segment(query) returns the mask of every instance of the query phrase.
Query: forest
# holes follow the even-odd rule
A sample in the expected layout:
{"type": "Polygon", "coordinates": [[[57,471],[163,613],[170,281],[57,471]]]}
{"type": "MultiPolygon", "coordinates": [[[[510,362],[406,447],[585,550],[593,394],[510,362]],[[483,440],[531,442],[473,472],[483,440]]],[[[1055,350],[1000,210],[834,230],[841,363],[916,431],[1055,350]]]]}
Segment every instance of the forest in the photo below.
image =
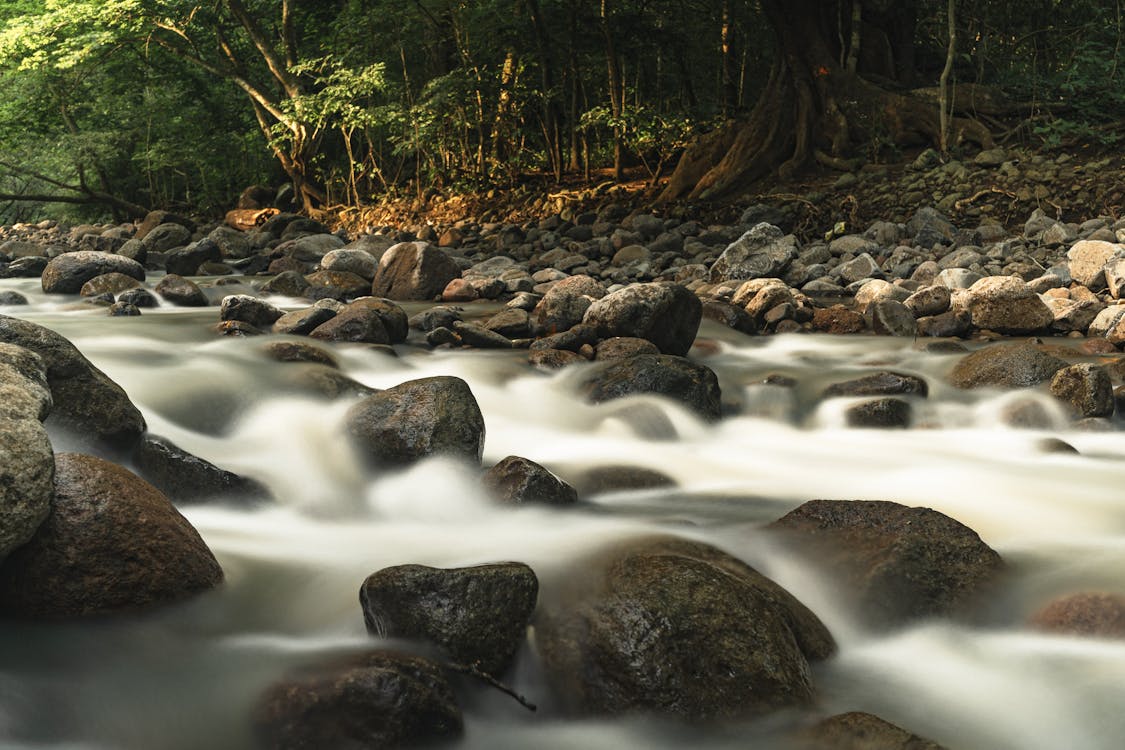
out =
{"type": "Polygon", "coordinates": [[[903,159],[920,146],[955,154],[1000,145],[1048,149],[1084,144],[1111,150],[1125,134],[1125,22],[1121,0],[756,0],[336,0],[321,2],[279,0],[9,0],[0,4],[0,223],[43,217],[125,220],[158,208],[208,215],[223,214],[249,185],[268,185],[274,201],[313,214],[393,200],[528,186],[548,191],[560,185],[640,181],[654,200],[722,201],[735,198],[757,180],[903,159]]]}

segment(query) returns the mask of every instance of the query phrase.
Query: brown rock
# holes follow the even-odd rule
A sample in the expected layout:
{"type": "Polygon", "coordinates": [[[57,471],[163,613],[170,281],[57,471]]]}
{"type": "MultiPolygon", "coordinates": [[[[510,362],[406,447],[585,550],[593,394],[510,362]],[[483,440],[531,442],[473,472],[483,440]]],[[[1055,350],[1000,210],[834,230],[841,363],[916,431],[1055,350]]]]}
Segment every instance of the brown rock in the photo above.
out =
{"type": "Polygon", "coordinates": [[[1066,596],[1053,600],[1031,616],[1030,623],[1032,627],[1050,632],[1075,635],[1111,638],[1125,638],[1125,595],[1112,593],[1084,592],[1066,596]]]}
{"type": "Polygon", "coordinates": [[[838,335],[861,333],[866,330],[866,324],[863,315],[842,305],[835,305],[828,308],[819,308],[814,311],[812,325],[814,331],[838,335]]]}

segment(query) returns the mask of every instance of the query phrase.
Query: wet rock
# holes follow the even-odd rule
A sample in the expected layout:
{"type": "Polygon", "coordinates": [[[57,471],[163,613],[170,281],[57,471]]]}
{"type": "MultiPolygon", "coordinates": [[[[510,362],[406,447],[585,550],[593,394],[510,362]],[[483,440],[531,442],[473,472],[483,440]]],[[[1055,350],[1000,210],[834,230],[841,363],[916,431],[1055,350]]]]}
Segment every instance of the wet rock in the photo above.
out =
{"type": "Polygon", "coordinates": [[[406,341],[409,331],[409,321],[406,312],[394,302],[388,299],[373,297],[361,297],[350,303],[349,308],[361,308],[371,310],[379,317],[390,339],[390,344],[398,344],[406,341]]]}
{"type": "Polygon", "coordinates": [[[1065,332],[1076,331],[1082,333],[1086,333],[1100,312],[1105,309],[1105,305],[1099,301],[1067,299],[1063,298],[1049,298],[1044,301],[1054,317],[1051,327],[1052,331],[1059,332],[1065,332]]]}
{"type": "Polygon", "coordinates": [[[776,226],[764,222],[756,225],[727,247],[711,267],[709,274],[711,282],[780,276],[797,256],[796,242],[792,235],[786,235],[776,226]]]}
{"type": "Polygon", "coordinates": [[[538,580],[530,567],[516,561],[459,568],[443,569],[417,565],[401,565],[383,569],[366,578],[360,590],[360,600],[368,632],[382,637],[416,639],[434,644],[455,663],[475,667],[487,674],[499,676],[511,665],[519,648],[523,644],[538,594],[538,580]]]}
{"type": "Polygon", "coordinates": [[[754,335],[759,332],[759,328],[753,317],[746,312],[743,308],[721,300],[709,299],[702,301],[702,317],[721,323],[730,328],[749,335],[754,335]]]}
{"type": "Polygon", "coordinates": [[[782,707],[809,703],[812,697],[808,662],[828,657],[836,648],[830,635],[816,617],[784,589],[735,558],[700,542],[660,537],[619,544],[582,563],[557,591],[544,590],[533,632],[546,677],[566,709],[585,714],[615,715],[644,712],[692,720],[730,719],[760,715],[782,707]]]}
{"type": "Polygon", "coordinates": [[[0,567],[0,610],[11,616],[41,619],[73,618],[144,608],[180,600],[217,586],[222,579],[222,570],[198,534],[161,492],[124,468],[95,457],[64,452],[55,456],[54,496],[48,516],[27,544],[14,551],[0,567]]]}
{"type": "Polygon", "coordinates": [[[80,444],[110,450],[130,449],[145,431],[145,422],[140,412],[121,388],[87,360],[69,341],[51,330],[30,322],[0,315],[0,341],[29,350],[42,357],[53,404],[46,424],[62,427],[80,444]]]}
{"type": "Polygon", "coordinates": [[[631,395],[648,394],[663,396],[680,402],[707,420],[718,420],[721,412],[721,397],[717,376],[710,368],[682,357],[670,355],[639,355],[626,359],[613,361],[593,370],[587,378],[585,388],[588,399],[596,404],[631,395]]]}
{"type": "Polygon", "coordinates": [[[632,337],[613,337],[599,342],[595,348],[595,360],[604,361],[627,358],[643,354],[660,354],[659,349],[650,340],[632,337]]]}
{"type": "Polygon", "coordinates": [[[578,275],[561,280],[553,285],[535,307],[532,317],[535,324],[540,330],[552,334],[568,330],[582,322],[588,310],[595,300],[602,299],[606,294],[605,287],[589,276],[578,275]]]}
{"type": "Polygon", "coordinates": [[[273,686],[263,694],[254,712],[253,723],[260,746],[277,750],[306,750],[336,748],[398,748],[455,739],[463,733],[463,720],[451,687],[437,665],[423,658],[388,652],[375,652],[336,663],[309,667],[273,686]]]}
{"type": "MultiPolygon", "coordinates": [[[[11,415],[12,407],[7,405],[6,414],[0,417],[0,560],[29,541],[48,514],[53,493],[54,455],[45,429],[35,415],[11,415]]],[[[22,384],[13,385],[10,372],[0,372],[0,396],[9,397],[13,389],[23,389],[22,384]]]]}
{"type": "Polygon", "coordinates": [[[1116,345],[1120,345],[1125,342],[1125,305],[1112,305],[1099,312],[1089,326],[1087,333],[1090,337],[1101,337],[1116,345]]]}
{"type": "Polygon", "coordinates": [[[190,280],[175,274],[168,274],[161,279],[156,286],[154,291],[172,305],[186,307],[203,307],[209,304],[208,299],[199,286],[190,280]]]}
{"type": "Polygon", "coordinates": [[[272,305],[251,295],[240,294],[223,297],[220,306],[220,319],[224,321],[237,320],[245,322],[260,328],[267,329],[286,313],[282,310],[272,305]]]}
{"type": "Polygon", "coordinates": [[[1113,593],[1083,592],[1061,597],[1050,602],[1031,616],[1030,625],[1036,629],[1061,634],[1107,638],[1125,638],[1125,596],[1113,593]]]}
{"type": "Polygon", "coordinates": [[[586,312],[583,322],[596,328],[599,338],[622,336],[646,339],[655,344],[662,353],[680,356],[686,355],[695,339],[702,316],[702,304],[698,297],[681,285],[672,283],[651,283],[630,286],[612,293],[593,303],[586,312]]]}
{"type": "Polygon", "coordinates": [[[980,279],[969,288],[966,300],[966,306],[972,317],[972,324],[978,328],[1014,335],[1033,333],[1047,328],[1054,321],[1054,315],[1041,298],[1027,287],[1026,283],[1018,278],[1009,276],[992,276],[980,279]]]}
{"type": "Polygon", "coordinates": [[[881,398],[863,402],[847,408],[844,415],[846,424],[852,428],[903,429],[909,427],[912,420],[913,412],[911,405],[907,402],[896,398],[881,398]]]}
{"type": "Polygon", "coordinates": [[[380,259],[371,288],[371,296],[384,297],[396,300],[432,300],[439,296],[450,281],[461,276],[461,268],[452,258],[439,248],[424,242],[404,242],[396,245],[387,250],[380,259]]]}
{"type": "Polygon", "coordinates": [[[167,221],[144,233],[138,232],[136,238],[142,241],[146,249],[150,252],[164,252],[187,245],[191,239],[191,230],[181,224],[167,221]]]}
{"type": "Polygon", "coordinates": [[[582,496],[608,492],[657,489],[676,487],[676,480],[661,472],[641,467],[624,465],[607,465],[587,468],[570,480],[575,488],[582,496]]]}
{"type": "Polygon", "coordinates": [[[921,618],[950,616],[963,610],[996,578],[1002,568],[1002,560],[975,532],[949,517],[928,508],[913,508],[886,501],[813,500],[804,504],[767,527],[782,534],[793,550],[818,568],[835,573],[861,619],[872,627],[893,627],[921,618]]]}
{"type": "Polygon", "coordinates": [[[377,312],[365,307],[349,306],[319,325],[308,334],[312,338],[326,341],[375,344],[386,345],[391,343],[391,338],[377,312]]]}
{"type": "Polygon", "coordinates": [[[278,274],[272,279],[261,286],[261,292],[293,297],[302,297],[311,285],[304,275],[295,270],[286,270],[278,274]]]}
{"type": "Polygon", "coordinates": [[[0,306],[22,306],[30,304],[26,296],[14,291],[8,290],[6,291],[0,291],[0,306]]]}
{"type": "Polygon", "coordinates": [[[339,368],[337,360],[331,353],[320,347],[298,341],[273,341],[262,347],[265,355],[274,360],[281,362],[295,362],[320,364],[333,368],[339,368]]]}
{"type": "Polygon", "coordinates": [[[217,500],[264,500],[270,497],[269,491],[258,482],[223,469],[180,448],[165,438],[146,434],[135,451],[133,461],[140,476],[159,490],[173,502],[178,504],[195,503],[217,500]]]}
{"type": "Polygon", "coordinates": [[[462,319],[460,308],[442,305],[438,305],[415,315],[409,318],[409,326],[414,329],[428,332],[440,327],[451,328],[454,322],[462,319]]]}
{"type": "Polygon", "coordinates": [[[554,506],[565,506],[574,504],[578,498],[576,490],[570,485],[536,462],[517,456],[508,456],[489,469],[482,478],[482,483],[486,490],[499,502],[506,505],[540,504],[554,506]]]}
{"type": "Polygon", "coordinates": [[[871,714],[860,712],[850,712],[825,718],[813,726],[799,732],[793,738],[794,750],[945,750],[941,746],[871,714]]]}
{"type": "Polygon", "coordinates": [[[925,397],[928,393],[928,384],[924,379],[913,375],[884,371],[846,381],[834,383],[826,388],[821,394],[823,398],[840,397],[910,395],[925,397]]]}
{"type": "Polygon", "coordinates": [[[122,256],[92,251],[77,251],[62,254],[50,260],[43,269],[41,283],[43,291],[50,294],[77,294],[88,281],[107,273],[116,272],[140,281],[145,280],[145,271],[143,265],[122,256]]]}
{"type": "Polygon", "coordinates": [[[108,309],[108,314],[113,317],[130,317],[142,315],[140,309],[132,304],[118,301],[113,303],[108,309]]]}
{"type": "Polygon", "coordinates": [[[588,361],[586,358],[575,352],[561,349],[543,348],[530,350],[528,356],[529,365],[545,369],[558,369],[569,365],[588,361]]]}
{"type": "Polygon", "coordinates": [[[950,383],[959,388],[994,387],[1012,388],[1032,387],[1049,381],[1058,370],[1066,366],[1066,362],[1042,351],[1027,343],[1008,344],[1004,343],[991,345],[971,353],[958,361],[950,375],[950,383]]]}
{"type": "Polygon", "coordinates": [[[1050,390],[1053,395],[1068,406],[1073,414],[1081,418],[1094,417],[1107,417],[1113,414],[1115,405],[1111,380],[1103,367],[1090,363],[1080,363],[1061,368],[1054,375],[1050,384],[1050,390]]]}
{"type": "Polygon", "coordinates": [[[866,331],[866,324],[863,315],[842,305],[834,305],[828,308],[815,308],[811,323],[813,330],[836,335],[860,333],[866,331]]]}
{"type": "Polygon", "coordinates": [[[322,304],[318,304],[309,307],[285,313],[274,322],[272,329],[273,333],[296,335],[307,335],[324,323],[337,316],[337,311],[331,307],[322,304]]]}
{"type": "Polygon", "coordinates": [[[346,417],[346,429],[359,451],[378,465],[403,466],[432,455],[450,455],[479,464],[483,448],[485,425],[480,409],[468,385],[461,379],[450,376],[439,376],[409,381],[363,399],[351,408],[346,417]]]}
{"type": "Polygon", "coordinates": [[[875,278],[883,275],[877,262],[866,252],[853,259],[837,266],[834,273],[844,284],[851,284],[869,278],[875,278]]]}
{"type": "Polygon", "coordinates": [[[206,238],[197,242],[170,251],[165,254],[164,267],[168,273],[183,276],[197,275],[204,264],[222,262],[222,253],[220,247],[213,241],[206,238]]]}
{"type": "Polygon", "coordinates": [[[116,272],[109,272],[95,277],[84,284],[79,291],[79,294],[85,297],[93,297],[104,294],[116,295],[127,290],[139,287],[141,282],[130,276],[116,272]]]}

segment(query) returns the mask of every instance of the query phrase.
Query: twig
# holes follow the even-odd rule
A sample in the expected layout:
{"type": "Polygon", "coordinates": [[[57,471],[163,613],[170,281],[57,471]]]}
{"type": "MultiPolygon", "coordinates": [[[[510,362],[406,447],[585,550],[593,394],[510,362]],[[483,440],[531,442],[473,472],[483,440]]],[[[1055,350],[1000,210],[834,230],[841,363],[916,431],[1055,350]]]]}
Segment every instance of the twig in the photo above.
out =
{"type": "Polygon", "coordinates": [[[528,710],[532,712],[537,711],[537,706],[516,692],[510,687],[502,683],[490,675],[480,670],[477,663],[470,665],[449,662],[445,665],[452,670],[475,678],[511,697],[528,710]]]}
{"type": "Polygon", "coordinates": [[[954,207],[957,211],[961,211],[967,206],[973,203],[986,195],[993,194],[997,194],[1004,195],[1014,200],[1018,197],[1013,193],[993,186],[979,191],[970,197],[961,199],[955,202],[954,207]]]}

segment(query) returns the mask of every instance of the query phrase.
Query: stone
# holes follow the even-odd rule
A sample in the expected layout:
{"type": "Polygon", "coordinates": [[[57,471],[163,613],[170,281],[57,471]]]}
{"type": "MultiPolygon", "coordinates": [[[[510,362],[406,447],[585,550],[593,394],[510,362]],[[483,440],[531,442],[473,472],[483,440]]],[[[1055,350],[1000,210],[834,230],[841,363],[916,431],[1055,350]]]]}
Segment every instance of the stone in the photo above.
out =
{"type": "Polygon", "coordinates": [[[337,313],[334,309],[324,306],[314,305],[309,307],[285,313],[274,322],[271,329],[274,333],[296,335],[307,335],[324,323],[335,317],[337,313]]]}
{"type": "Polygon", "coordinates": [[[373,280],[377,270],[378,260],[365,250],[344,247],[332,250],[326,253],[320,261],[320,268],[324,271],[349,273],[362,278],[369,282],[373,280]]]}
{"type": "Polygon", "coordinates": [[[462,345],[480,349],[509,349],[513,348],[513,342],[505,336],[490,330],[480,325],[463,321],[454,321],[452,329],[461,341],[462,345]]]}
{"type": "Polygon", "coordinates": [[[363,308],[373,311],[380,319],[390,339],[390,344],[397,344],[406,341],[409,331],[409,321],[406,312],[394,302],[388,299],[373,297],[361,297],[351,302],[348,308],[363,308]]]}
{"type": "Polygon", "coordinates": [[[577,275],[562,280],[553,285],[535,307],[532,316],[533,321],[539,329],[549,334],[553,334],[565,331],[582,322],[592,303],[606,296],[605,287],[591,277],[584,275],[577,275]]]}
{"type": "Polygon", "coordinates": [[[1106,288],[1106,280],[1105,267],[1110,261],[1125,257],[1125,245],[1095,240],[1083,240],[1072,245],[1067,252],[1067,266],[1074,281],[1094,291],[1099,291],[1106,288]]]}
{"type": "Polygon", "coordinates": [[[17,292],[10,290],[0,291],[0,306],[25,306],[29,304],[27,297],[17,292]]]}
{"type": "Polygon", "coordinates": [[[263,347],[263,354],[276,361],[320,364],[338,370],[339,364],[335,357],[323,348],[299,341],[272,341],[263,347]]]}
{"type": "Polygon", "coordinates": [[[479,464],[483,449],[485,426],[481,411],[467,383],[459,378],[448,376],[435,376],[406,382],[370,396],[357,403],[348,411],[345,421],[346,430],[360,453],[378,465],[394,467],[407,465],[432,455],[446,455],[479,464]]]}
{"type": "Polygon", "coordinates": [[[822,398],[841,397],[907,395],[924,397],[928,396],[928,384],[922,377],[888,371],[884,371],[845,381],[834,383],[823,390],[821,394],[822,398]]]}
{"type": "Polygon", "coordinates": [[[855,294],[854,301],[858,309],[865,309],[873,302],[888,300],[903,302],[910,297],[910,292],[905,288],[880,279],[873,279],[863,284],[855,294]]]}
{"type": "Polygon", "coordinates": [[[940,271],[934,279],[934,284],[946,287],[951,290],[963,289],[967,289],[982,278],[980,274],[970,270],[961,268],[951,268],[940,271]]]}
{"type": "Polygon", "coordinates": [[[371,284],[370,280],[349,272],[321,270],[305,276],[310,286],[304,291],[305,295],[314,298],[326,297],[345,301],[368,295],[371,284]]]}
{"type": "Polygon", "coordinates": [[[988,168],[993,168],[1001,166],[1009,157],[1007,151],[1001,147],[986,149],[978,153],[973,159],[973,163],[977,166],[988,168]]]}
{"type": "Polygon", "coordinates": [[[145,429],[145,420],[124,390],[86,359],[72,344],[59,334],[34,323],[0,315],[0,341],[27,349],[41,357],[46,370],[46,381],[50,390],[52,405],[45,424],[62,428],[79,445],[114,451],[131,449],[145,429]]]}
{"type": "Polygon", "coordinates": [[[391,343],[391,338],[384,325],[381,316],[375,311],[365,307],[349,306],[312,329],[308,334],[311,338],[326,341],[387,345],[391,343]]]}
{"type": "Polygon", "coordinates": [[[814,310],[811,323],[812,329],[819,332],[837,335],[862,333],[868,329],[863,315],[842,305],[834,305],[827,308],[818,308],[814,310]]]}
{"type": "Polygon", "coordinates": [[[131,276],[116,272],[111,272],[94,277],[85,283],[79,290],[79,294],[85,297],[93,297],[104,294],[116,295],[122,292],[141,286],[141,282],[131,276]]]}
{"type": "Polygon", "coordinates": [[[1044,330],[1054,321],[1054,315],[1039,296],[1027,287],[1026,283],[1017,277],[1007,276],[990,276],[978,280],[968,290],[966,305],[975,327],[1012,335],[1028,334],[1044,330]]]}
{"type": "Polygon", "coordinates": [[[534,638],[547,680],[565,709],[578,714],[615,716],[639,713],[697,721],[749,718],[782,708],[808,704],[813,696],[808,663],[830,657],[836,646],[824,625],[788,592],[741,561],[705,543],[659,536],[619,543],[580,562],[581,575],[569,575],[556,591],[543,590],[534,624],[534,638]]]}
{"type": "Polygon", "coordinates": [[[144,240],[156,227],[167,224],[177,224],[188,230],[189,234],[195,230],[195,223],[186,217],[163,210],[155,210],[148,213],[137,227],[134,237],[139,240],[144,240]]]}
{"type": "Polygon", "coordinates": [[[463,278],[455,278],[448,283],[441,294],[442,301],[446,303],[458,303],[471,302],[480,298],[480,294],[473,284],[471,280],[463,278]]]}
{"type": "Polygon", "coordinates": [[[274,294],[291,297],[302,297],[311,285],[302,273],[294,270],[285,270],[261,286],[261,291],[265,293],[274,294]]]}
{"type": "Polygon", "coordinates": [[[154,291],[172,305],[184,307],[201,307],[209,305],[209,301],[200,287],[192,281],[176,274],[167,274],[155,286],[154,291]]]}
{"type": "Polygon", "coordinates": [[[1113,386],[1105,368],[1091,363],[1078,363],[1061,368],[1053,376],[1050,385],[1051,394],[1067,405],[1073,414],[1080,418],[1097,417],[1108,417],[1113,414],[1115,406],[1113,394],[1113,386]]]}
{"type": "Polygon", "coordinates": [[[254,733],[260,747],[287,750],[386,748],[412,747],[456,739],[463,733],[463,719],[452,689],[439,666],[424,658],[389,652],[373,652],[344,661],[307,667],[272,686],[261,696],[253,712],[254,733]]]}
{"type": "Polygon", "coordinates": [[[871,303],[867,307],[864,314],[865,322],[872,332],[878,335],[909,337],[914,337],[917,333],[917,326],[913,313],[901,302],[891,299],[882,299],[871,303]]]}
{"type": "Polygon", "coordinates": [[[1115,593],[1081,592],[1064,596],[1049,602],[1031,616],[1029,622],[1033,628],[1048,632],[1070,635],[1121,639],[1125,638],[1125,595],[1115,593]]]}
{"type": "Polygon", "coordinates": [[[595,348],[595,361],[604,361],[624,359],[643,354],[661,354],[656,345],[646,339],[631,337],[612,337],[599,342],[595,348]]]}
{"type": "Polygon", "coordinates": [[[552,506],[568,506],[577,502],[578,496],[574,488],[538,463],[519,456],[508,456],[489,469],[482,478],[482,484],[492,497],[503,505],[513,505],[538,504],[552,506]]]}
{"type": "Polygon", "coordinates": [[[877,277],[883,275],[879,265],[869,253],[862,253],[861,255],[836,267],[834,273],[843,283],[850,284],[864,279],[877,277]]]}
{"type": "Polygon", "coordinates": [[[50,294],[77,294],[87,282],[96,277],[107,273],[116,272],[140,281],[145,280],[145,271],[143,265],[122,256],[92,251],[77,251],[62,254],[48,261],[42,272],[41,286],[44,292],[50,294]]]}
{"type": "Polygon", "coordinates": [[[711,299],[704,299],[702,303],[702,317],[715,321],[732,329],[748,335],[756,335],[759,331],[759,327],[752,316],[743,308],[721,300],[711,299]]]}
{"type": "Polygon", "coordinates": [[[282,310],[254,296],[243,294],[225,296],[220,303],[220,319],[224,321],[237,320],[245,322],[260,328],[267,329],[286,313],[282,310]]]}
{"type": "Polygon", "coordinates": [[[673,283],[652,283],[633,285],[607,295],[591,304],[583,319],[585,324],[595,327],[599,338],[625,336],[649,340],[664,354],[680,356],[686,355],[695,339],[702,316],[702,304],[697,296],[681,285],[673,283]]]}
{"type": "Polygon", "coordinates": [[[968,335],[972,328],[972,321],[971,316],[967,311],[959,310],[951,310],[940,314],[922,317],[916,320],[918,335],[929,337],[963,337],[968,335]]]}
{"type": "Polygon", "coordinates": [[[850,712],[827,717],[808,728],[795,733],[792,739],[791,750],[946,750],[941,746],[871,714],[860,712],[850,712]]]}
{"type": "Polygon", "coordinates": [[[483,325],[489,330],[511,339],[516,338],[526,338],[532,335],[532,328],[529,314],[526,310],[515,308],[507,308],[492,316],[483,325]]]}
{"type": "Polygon", "coordinates": [[[158,225],[143,234],[138,230],[136,238],[142,241],[146,249],[150,252],[164,252],[187,245],[191,241],[192,231],[180,224],[167,221],[158,225]]]}
{"type": "Polygon", "coordinates": [[[1125,305],[1113,305],[1105,308],[1096,315],[1089,325],[1087,335],[1091,337],[1101,337],[1116,345],[1125,344],[1125,305]]]}
{"type": "Polygon", "coordinates": [[[954,367],[950,375],[950,381],[954,386],[965,389],[983,387],[1017,388],[1032,387],[1050,381],[1056,372],[1066,366],[1066,362],[1026,343],[1010,344],[1003,343],[990,345],[962,357],[954,367]]]}
{"type": "MultiPolygon", "coordinates": [[[[11,415],[12,406],[5,402],[6,415],[0,417],[0,560],[16,549],[27,543],[48,515],[53,495],[54,455],[46,430],[35,415],[11,415]]],[[[7,403],[13,389],[23,390],[23,385],[12,385],[9,373],[0,373],[3,384],[0,388],[0,395],[7,403]]]]}
{"type": "Polygon", "coordinates": [[[903,303],[906,307],[917,318],[942,314],[950,309],[951,295],[948,287],[940,285],[935,285],[922,288],[910,295],[903,303]]]}
{"type": "Polygon", "coordinates": [[[763,222],[756,225],[727,247],[710,268],[709,277],[712,282],[736,279],[748,279],[780,276],[797,256],[796,239],[791,235],[786,235],[776,226],[763,222]]]}
{"type": "Polygon", "coordinates": [[[180,448],[170,441],[162,437],[146,434],[133,454],[133,461],[138,474],[176,504],[198,503],[219,500],[234,501],[247,501],[269,499],[270,492],[260,483],[221,468],[180,448]]]}
{"type": "Polygon", "coordinates": [[[224,577],[221,568],[197,532],[158,490],[121,466],[87,455],[61,452],[55,458],[54,496],[50,512],[30,541],[12,553],[0,567],[0,611],[11,617],[37,619],[68,619],[135,610],[178,601],[216,587],[224,577]]]}
{"type": "Polygon", "coordinates": [[[1004,566],[999,555],[966,526],[932,509],[910,507],[887,501],[814,500],[806,502],[768,527],[785,541],[794,554],[835,577],[842,592],[848,595],[858,615],[869,627],[888,628],[931,617],[946,617],[961,613],[995,580],[1004,566]]]}
{"type": "Polygon", "coordinates": [[[458,664],[478,669],[486,674],[498,677],[510,667],[526,637],[527,630],[537,599],[539,583],[531,568],[519,562],[502,562],[469,567],[442,569],[419,565],[401,565],[379,570],[365,579],[360,590],[360,600],[368,632],[383,638],[401,638],[419,640],[436,645],[443,654],[458,664]]]}
{"type": "Polygon", "coordinates": [[[451,257],[439,248],[424,242],[404,242],[391,247],[380,258],[371,288],[371,296],[384,297],[396,300],[432,300],[439,296],[450,281],[461,276],[461,268],[451,257]]]}
{"type": "Polygon", "coordinates": [[[592,403],[601,403],[631,395],[648,394],[661,396],[681,403],[709,422],[718,420],[721,413],[721,395],[717,377],[711,369],[699,363],[678,356],[644,354],[620,360],[613,360],[591,371],[585,379],[585,393],[592,403]]]}
{"type": "Polygon", "coordinates": [[[205,239],[169,251],[165,254],[164,267],[168,273],[183,276],[192,276],[198,274],[201,266],[207,263],[217,263],[222,261],[222,252],[219,246],[213,240],[205,239]]]}
{"type": "Polygon", "coordinates": [[[913,415],[912,406],[906,401],[896,398],[881,398],[865,401],[846,408],[844,415],[846,424],[850,427],[857,428],[867,428],[886,429],[895,428],[904,429],[910,426],[913,415]]]}

